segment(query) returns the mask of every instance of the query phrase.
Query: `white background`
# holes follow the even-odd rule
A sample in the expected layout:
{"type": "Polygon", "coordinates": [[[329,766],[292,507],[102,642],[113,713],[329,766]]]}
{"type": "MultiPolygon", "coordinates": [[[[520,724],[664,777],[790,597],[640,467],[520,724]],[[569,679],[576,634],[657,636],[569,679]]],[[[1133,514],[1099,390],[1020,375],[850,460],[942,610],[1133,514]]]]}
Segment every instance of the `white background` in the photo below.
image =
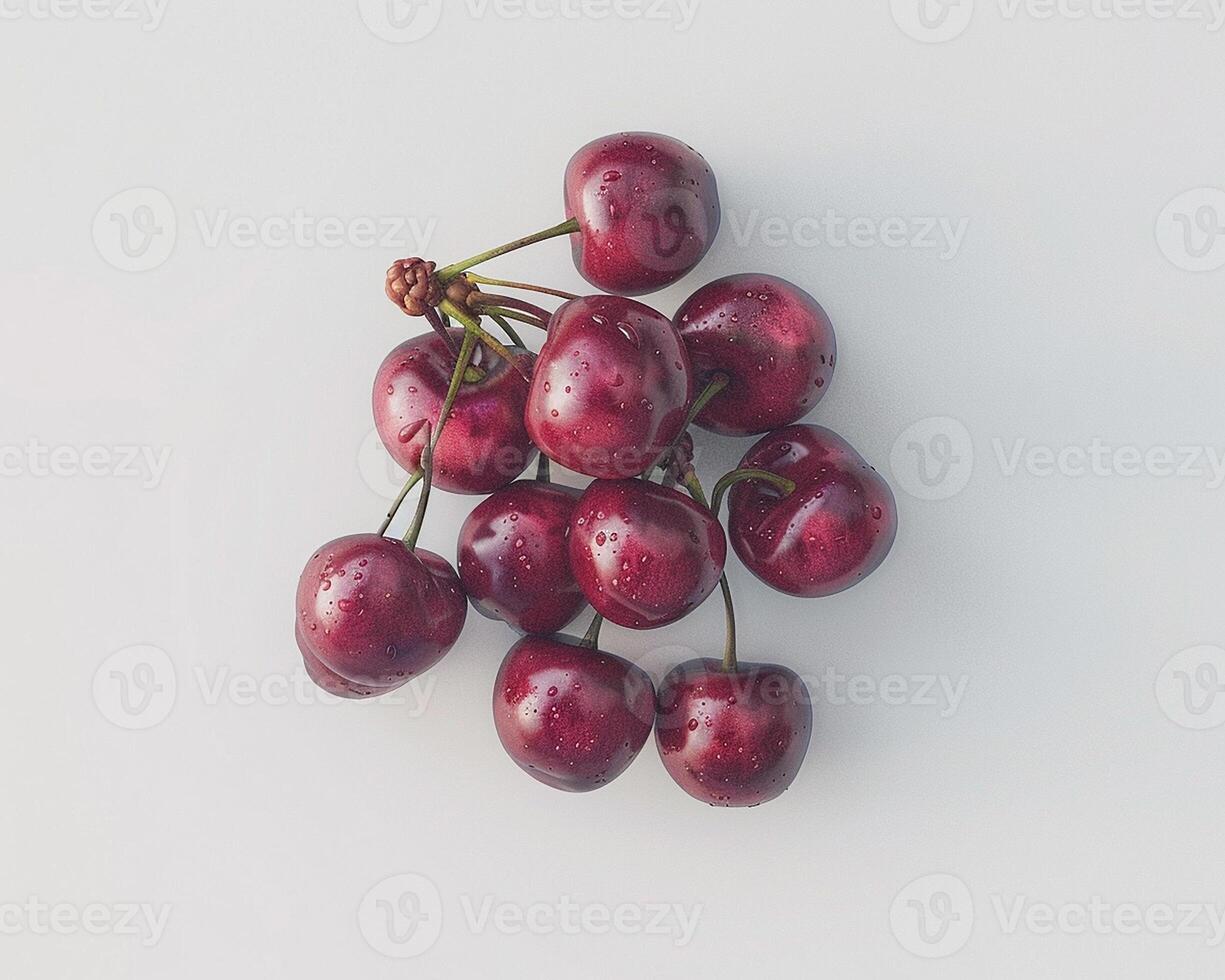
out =
{"type": "MultiPolygon", "coordinates": [[[[1221,475],[1208,464],[1225,452],[1225,32],[1157,2],[1062,8],[967,0],[922,20],[913,1],[514,6],[448,2],[440,23],[419,40],[395,33],[381,3],[176,1],[151,19],[144,7],[2,0],[0,125],[7,143],[0,187],[0,481],[4,681],[0,682],[0,973],[11,978],[743,977],[1218,977],[1225,959],[1205,913],[1180,930],[1178,904],[1225,905],[1225,680],[1221,475]],[[490,719],[491,678],[512,637],[475,615],[454,652],[398,703],[325,704],[300,682],[291,599],[300,566],[327,538],[375,528],[393,480],[369,437],[369,385],[383,354],[421,326],[398,315],[381,293],[387,264],[420,251],[443,262],[559,221],[562,171],[587,139],[630,127],[674,134],[698,147],[717,170],[726,218],[707,262],[689,280],[648,301],[670,314],[697,285],[733,271],[770,271],[819,296],[837,325],[839,371],[813,418],[844,435],[890,479],[900,503],[900,536],[886,564],[859,588],[804,602],[771,593],[732,560],[744,656],[780,661],[816,680],[818,727],[805,769],[778,802],[754,810],[712,811],[681,794],[649,745],[626,775],[597,794],[569,796],[528,780],[501,752],[490,719]],[[242,246],[244,223],[302,215],[358,229],[347,243],[242,246]],[[157,943],[118,927],[91,936],[71,922],[95,902],[118,922],[123,906],[170,908],[157,943]],[[427,241],[367,242],[357,219],[416,221],[427,241]],[[170,458],[161,476],[122,464],[128,445],[170,458]],[[925,677],[966,685],[957,705],[920,696],[925,677]],[[856,702],[819,686],[828,669],[855,678],[856,702]],[[924,218],[965,229],[958,247],[923,234],[924,218]],[[673,911],[653,930],[655,904],[679,905],[697,929],[683,937],[673,911]],[[65,907],[58,927],[39,928],[29,900],[65,907]],[[1103,902],[1105,921],[1078,930],[1078,908],[1103,902]],[[1081,470],[1078,451],[1105,446],[1096,472],[1081,470]],[[1198,470],[1162,463],[1198,446],[1198,470]],[[389,933],[382,899],[410,915],[389,933]],[[858,232],[815,230],[830,212],[858,232]]],[[[716,601],[656,635],[606,629],[605,642],[658,677],[689,654],[721,648],[721,612],[716,601]]],[[[549,243],[490,268],[580,289],[565,243],[549,243]]],[[[436,494],[423,545],[452,556],[457,526],[475,500],[436,494]]],[[[700,438],[708,481],[733,464],[749,443],[700,438]]],[[[433,23],[427,2],[407,35],[433,23]]]]}

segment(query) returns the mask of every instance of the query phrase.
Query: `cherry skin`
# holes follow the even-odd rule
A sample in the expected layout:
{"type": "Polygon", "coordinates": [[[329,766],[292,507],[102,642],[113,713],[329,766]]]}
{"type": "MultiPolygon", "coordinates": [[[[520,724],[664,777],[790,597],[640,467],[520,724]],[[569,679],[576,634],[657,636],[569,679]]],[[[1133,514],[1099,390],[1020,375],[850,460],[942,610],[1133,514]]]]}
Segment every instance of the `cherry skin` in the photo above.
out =
{"type": "Polygon", "coordinates": [[[578,501],[571,524],[569,540],[570,565],[585,595],[597,611],[614,624],[633,629],[654,629],[679,620],[703,602],[717,586],[724,569],[727,551],[724,530],[709,510],[677,490],[641,480],[594,481],[578,501]]]}
{"type": "Polygon", "coordinates": [[[574,793],[595,790],[619,776],[638,754],[651,732],[655,707],[655,689],[648,675],[630,662],[603,651],[583,647],[573,637],[524,637],[509,651],[498,672],[493,695],[494,722],[500,740],[509,755],[527,773],[548,786],[574,793]]]}
{"type": "Polygon", "coordinates": [[[785,497],[765,483],[750,480],[736,485],[731,492],[727,533],[737,554],[750,571],[773,588],[795,596],[814,597],[833,595],[854,585],[884,562],[898,531],[895,499],[888,484],[845,440],[826,428],[810,425],[795,425],[774,431],[757,442],[744,457],[740,466],[768,470],[795,482],[797,490],[785,497]]]}
{"type": "MultiPolygon", "coordinates": [[[[520,475],[536,455],[524,426],[523,413],[532,361],[529,351],[516,351],[521,372],[479,346],[472,362],[485,373],[481,381],[462,384],[434,454],[433,486],[456,493],[485,494],[509,484],[520,475]]],[[[417,470],[426,439],[425,421],[435,431],[455,366],[455,357],[439,335],[432,332],[403,342],[386,357],[377,373],[373,390],[373,406],[376,428],[391,457],[408,473],[417,470]]],[[[454,329],[451,333],[458,350],[464,331],[454,329]]]]}
{"type": "Polygon", "coordinates": [[[596,140],[580,149],[567,165],[564,186],[566,214],[577,221],[581,230],[571,236],[575,265],[586,280],[602,292],[634,296],[656,291],[684,277],[705,256],[716,236],[720,222],[720,204],[715,176],[702,156],[686,144],[667,136],[649,133],[621,133],[596,140]]]}
{"type": "Polygon", "coordinates": [[[832,380],[836,353],[835,334],[827,314],[810,294],[783,279],[763,274],[743,274],[720,279],[701,288],[680,307],[675,321],[689,352],[699,390],[716,373],[727,375],[730,384],[697,415],[697,424],[711,431],[736,436],[759,434],[796,422],[821,400],[832,380]]]}
{"type": "Polygon", "coordinates": [[[411,551],[399,540],[370,534],[357,534],[333,540],[318,550],[302,572],[297,589],[295,629],[309,674],[326,690],[342,696],[371,697],[394,690],[437,663],[457,641],[466,619],[467,604],[457,575],[444,558],[422,549],[411,551]]]}
{"type": "Polygon", "coordinates": [[[570,568],[567,541],[570,521],[580,492],[575,489],[538,481],[518,481],[490,496],[473,510],[460,529],[457,565],[462,585],[478,614],[503,621],[522,633],[534,634],[559,633],[587,604],[570,568]]]}
{"type": "Polygon", "coordinates": [[[682,430],[693,393],[692,374],[683,342],[668,318],[637,301],[611,296],[588,296],[566,302],[551,319],[547,338],[536,362],[526,406],[526,428],[532,440],[550,458],[576,472],[606,480],[640,475],[648,469],[682,430]]]}
{"type": "Polygon", "coordinates": [[[741,663],[735,671],[725,671],[720,660],[698,659],[680,664],[666,676],[659,689],[656,741],[666,771],[692,797],[715,806],[746,807],[768,802],[783,793],[794,781],[808,749],[812,728],[812,701],[805,684],[791,669],[775,665],[741,663]]]}

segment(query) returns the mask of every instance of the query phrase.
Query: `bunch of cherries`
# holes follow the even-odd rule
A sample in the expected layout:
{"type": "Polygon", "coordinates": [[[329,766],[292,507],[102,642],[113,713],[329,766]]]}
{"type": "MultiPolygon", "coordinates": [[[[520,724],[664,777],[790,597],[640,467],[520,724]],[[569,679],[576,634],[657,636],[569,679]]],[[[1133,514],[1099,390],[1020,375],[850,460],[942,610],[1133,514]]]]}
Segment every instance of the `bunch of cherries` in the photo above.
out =
{"type": "Polygon", "coordinates": [[[354,534],[325,544],[309,559],[297,585],[295,631],[308,673],[321,688],[345,698],[372,698],[390,692],[436,664],[457,643],[468,605],[524,634],[502,661],[493,690],[494,725],[507,754],[535,779],[560,790],[585,791],[605,785],[630,766],[654,728],[663,766],[685,792],[712,805],[748,806],[774,799],[792,783],[807,751],[812,729],[812,701],[800,677],[786,666],[738,661],[732,598],[724,572],[728,541],[745,566],[770,587],[798,597],[822,597],[847,589],[880,565],[896,537],[896,509],[890,488],[847,442],[826,428],[799,423],[829,388],[835,365],[835,334],[826,313],[806,291],[768,274],[735,275],[703,286],[670,318],[630,297],[662,289],[691,271],[708,251],[721,221],[716,179],[701,154],[662,134],[626,133],[594,141],[572,157],[564,177],[565,223],[443,268],[413,257],[389,269],[386,294],[407,314],[425,318],[432,330],[393,349],[377,372],[373,393],[375,423],[388,452],[411,476],[377,534],[354,534]],[[691,660],[670,670],[658,690],[641,668],[598,647],[602,621],[641,631],[674,624],[720,587],[728,616],[724,658],[691,660]],[[470,271],[490,258],[568,234],[578,270],[601,294],[577,296],[547,287],[489,278],[470,271]],[[457,568],[417,544],[432,487],[459,494],[488,494],[460,529],[457,568]],[[762,436],[707,497],[695,471],[690,423],[725,436],[762,436]],[[385,534],[415,484],[422,486],[415,517],[402,540],[385,534]],[[594,480],[583,492],[550,481],[550,460],[594,480]],[[597,614],[583,639],[561,633],[589,604],[597,614]],[[546,332],[540,354],[531,353],[516,331],[529,327],[546,332]],[[525,291],[566,301],[552,312],[517,295],[525,291]],[[730,491],[726,534],[718,516],[730,491]],[[535,479],[519,478],[540,454],[535,479]]]}

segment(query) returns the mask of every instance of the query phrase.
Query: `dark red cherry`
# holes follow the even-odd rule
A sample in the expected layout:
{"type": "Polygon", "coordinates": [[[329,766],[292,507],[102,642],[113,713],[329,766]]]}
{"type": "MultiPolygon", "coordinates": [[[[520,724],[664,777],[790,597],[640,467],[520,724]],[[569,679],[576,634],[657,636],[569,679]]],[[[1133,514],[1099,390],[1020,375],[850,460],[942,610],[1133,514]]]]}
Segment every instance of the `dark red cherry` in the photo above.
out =
{"type": "MultiPolygon", "coordinates": [[[[518,351],[521,372],[479,346],[472,362],[485,373],[481,381],[462,384],[434,455],[434,486],[456,493],[486,494],[506,485],[518,477],[536,455],[524,425],[523,413],[533,357],[528,351],[518,351]]],[[[377,372],[373,392],[373,408],[377,430],[390,455],[407,473],[417,469],[426,437],[424,421],[435,430],[455,366],[455,357],[438,334],[431,332],[402,343],[388,355],[377,372]]],[[[457,349],[464,332],[452,330],[457,349]]]]}
{"type": "Polygon", "coordinates": [[[731,491],[728,521],[728,536],[743,564],[761,580],[783,592],[802,597],[828,596],[849,588],[878,567],[889,552],[898,528],[895,500],[888,484],[846,441],[828,429],[811,425],[795,425],[772,432],[756,443],[743,458],[740,466],[765,469],[795,482],[797,490],[785,497],[761,480],[738,483],[731,491]]]}
{"type": "Polygon", "coordinates": [[[550,787],[573,792],[589,791],[609,783],[629,766],[649,736],[654,718],[655,694],[650,676],[628,661],[600,650],[583,647],[571,636],[525,637],[509,651],[498,673],[493,694],[493,714],[498,737],[511,758],[525,771],[550,787]]]}
{"type": "Polygon", "coordinates": [[[575,265],[586,280],[601,291],[625,295],[639,295],[656,291],[682,278],[698,264],[714,242],[720,223],[720,204],[715,176],[702,156],[686,144],[666,136],[648,133],[620,133],[596,140],[579,150],[566,167],[564,190],[567,217],[576,219],[581,230],[571,236],[575,265]]]}
{"type": "Polygon", "coordinates": [[[576,489],[535,481],[518,481],[490,496],[473,510],[459,532],[457,567],[463,587],[476,610],[486,617],[504,621],[517,630],[528,634],[551,634],[564,629],[587,604],[570,568],[567,541],[569,524],[580,492],[576,489]]]}
{"type": "Polygon", "coordinates": [[[456,573],[442,557],[424,550],[410,551],[400,540],[359,533],[338,539],[321,547],[302,571],[296,594],[296,631],[309,674],[325,689],[342,696],[371,697],[396,689],[437,663],[457,641],[466,619],[467,604],[456,573]]]}
{"type": "Polygon", "coordinates": [[[636,301],[613,296],[589,296],[566,302],[554,313],[545,343],[537,359],[527,400],[526,425],[533,442],[549,457],[576,472],[607,480],[644,474],[681,431],[693,392],[689,360],[679,335],[667,317],[636,301]]]}
{"type": "Polygon", "coordinates": [[[726,374],[730,384],[697,415],[696,424],[718,433],[737,436],[763,433],[798,421],[822,399],[832,380],[836,353],[835,334],[827,314],[810,294],[783,279],[763,274],[743,274],[720,279],[701,288],[680,307],[675,321],[691,357],[697,387],[700,391],[715,373],[726,374]]]}
{"type": "Polygon", "coordinates": [[[734,672],[726,672],[719,660],[699,659],[680,664],[666,676],[659,689],[655,739],[666,771],[690,796],[714,806],[737,807],[754,806],[776,798],[792,784],[806,755],[812,731],[812,701],[805,684],[792,670],[775,665],[741,663],[734,672]]]}
{"type": "Polygon", "coordinates": [[[722,528],[709,510],[679,491],[642,480],[594,481],[578,501],[571,525],[569,541],[570,566],[592,606],[610,622],[632,629],[652,629],[672,623],[688,614],[710,595],[719,582],[726,560],[726,539],[722,528]]]}

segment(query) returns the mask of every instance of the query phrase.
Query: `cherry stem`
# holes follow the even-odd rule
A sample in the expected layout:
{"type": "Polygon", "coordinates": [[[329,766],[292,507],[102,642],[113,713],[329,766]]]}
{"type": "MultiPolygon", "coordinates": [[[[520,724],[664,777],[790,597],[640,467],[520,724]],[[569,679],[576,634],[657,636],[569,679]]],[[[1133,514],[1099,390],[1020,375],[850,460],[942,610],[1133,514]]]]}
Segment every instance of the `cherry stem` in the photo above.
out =
{"type": "Polygon", "coordinates": [[[568,300],[580,298],[576,294],[540,285],[486,277],[473,273],[467,273],[467,278],[479,284],[537,292],[554,296],[568,300]]]}
{"type": "Polygon", "coordinates": [[[529,302],[511,297],[488,293],[481,292],[472,294],[472,304],[478,310],[489,308],[517,310],[539,319],[547,324],[553,315],[547,310],[529,302]]]}
{"type": "Polygon", "coordinates": [[[432,329],[441,337],[451,353],[452,357],[458,358],[459,348],[435,307],[427,306],[425,315],[432,329]]]}
{"type": "Polygon", "coordinates": [[[498,316],[532,326],[547,331],[547,323],[542,321],[535,317],[529,316],[520,312],[503,307],[482,307],[481,312],[492,317],[498,316]]]}
{"type": "MultiPolygon", "coordinates": [[[[723,598],[725,611],[725,644],[722,667],[725,672],[732,673],[736,672],[738,664],[737,657],[737,634],[735,613],[731,590],[725,573],[720,577],[720,586],[723,598]]],[[[706,496],[695,471],[690,466],[684,474],[683,483],[695,500],[704,506],[708,506],[706,496]]]]}
{"type": "Polygon", "coordinates": [[[712,512],[717,516],[720,512],[724,497],[731,487],[741,482],[751,480],[761,481],[769,484],[780,490],[783,496],[787,496],[795,491],[796,485],[793,481],[769,471],[755,468],[743,468],[728,473],[717,482],[713,493],[712,512]]]}
{"type": "MultiPolygon", "coordinates": [[[[440,413],[437,425],[433,430],[432,446],[436,447],[442,435],[445,424],[451,413],[461,385],[467,376],[467,368],[476,344],[476,339],[473,334],[466,332],[440,413]]],[[[411,474],[392,505],[377,533],[381,537],[386,533],[408,494],[424,478],[424,469],[420,464],[415,471],[411,474]]],[[[426,440],[427,450],[431,447],[430,432],[427,421],[426,440]]]]}
{"type": "Polygon", "coordinates": [[[415,551],[419,536],[423,527],[432,487],[433,479],[433,450],[430,438],[429,425],[427,421],[426,426],[426,440],[423,448],[420,466],[424,480],[415,515],[413,521],[404,537],[404,543],[410,551],[415,551]]]}
{"type": "Polygon", "coordinates": [[[437,281],[445,287],[460,274],[475,266],[500,256],[543,241],[562,236],[579,232],[580,228],[577,220],[572,218],[560,224],[537,233],[521,238],[446,267],[437,273],[437,281]]]}
{"type": "Polygon", "coordinates": [[[521,337],[505,318],[497,314],[487,312],[494,321],[506,335],[513,345],[525,349],[525,345],[521,337]]]}
{"type": "Polygon", "coordinates": [[[480,326],[479,319],[460,307],[449,299],[445,299],[440,306],[442,310],[463,324],[467,336],[473,336],[492,352],[505,361],[526,381],[530,382],[531,378],[523,370],[514,354],[480,326]]]}
{"type": "Polygon", "coordinates": [[[596,649],[598,646],[600,630],[605,618],[601,614],[597,613],[581,641],[580,646],[586,649],[596,649]]]}
{"type": "Polygon", "coordinates": [[[693,402],[679,433],[647,472],[649,473],[655,468],[668,466],[689,427],[710,401],[727,387],[730,382],[729,376],[720,372],[712,375],[706,386],[693,402]]]}
{"type": "Polygon", "coordinates": [[[539,454],[536,477],[538,482],[547,484],[551,482],[551,462],[548,456],[541,451],[539,454]]]}

